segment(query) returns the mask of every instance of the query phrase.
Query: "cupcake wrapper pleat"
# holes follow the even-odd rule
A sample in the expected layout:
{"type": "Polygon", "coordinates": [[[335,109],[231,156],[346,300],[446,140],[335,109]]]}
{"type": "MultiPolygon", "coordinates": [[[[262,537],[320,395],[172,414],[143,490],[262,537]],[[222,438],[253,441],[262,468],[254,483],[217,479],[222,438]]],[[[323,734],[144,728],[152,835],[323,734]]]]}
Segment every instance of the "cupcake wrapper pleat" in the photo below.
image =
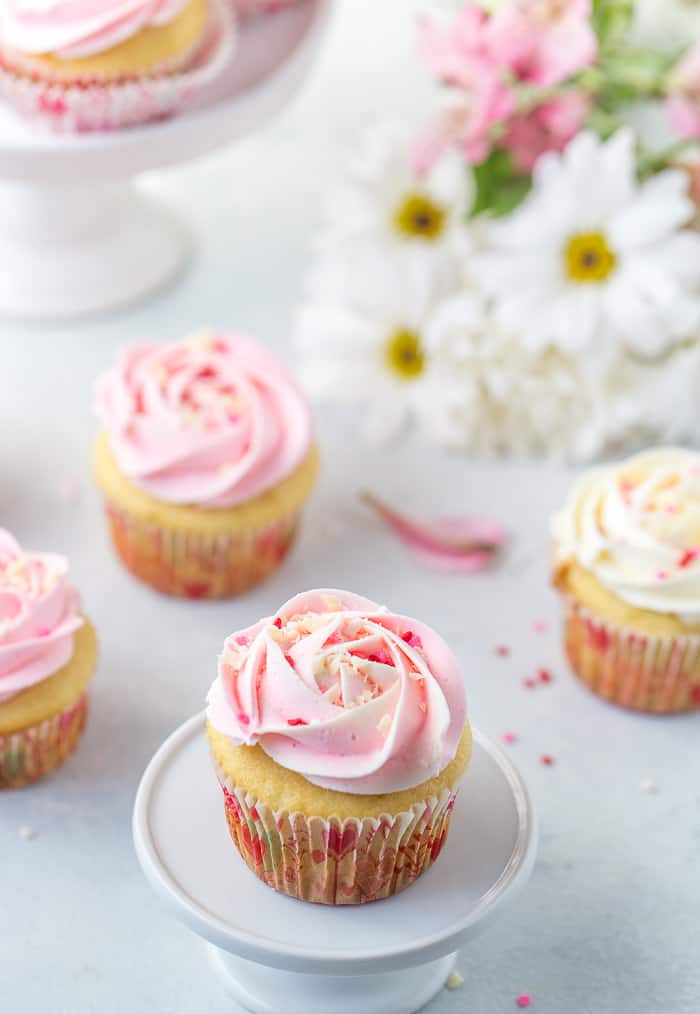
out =
{"type": "Polygon", "coordinates": [[[457,789],[446,789],[437,797],[431,797],[411,807],[411,811],[374,818],[339,820],[275,811],[235,786],[219,770],[217,774],[223,790],[226,818],[231,837],[245,863],[258,878],[281,893],[306,901],[331,905],[356,905],[386,898],[404,889],[426,871],[438,857],[448,832],[457,789]]]}
{"type": "Polygon", "coordinates": [[[623,707],[639,711],[662,714],[686,712],[700,708],[700,635],[654,635],[619,626],[591,613],[571,598],[565,597],[565,643],[569,661],[577,677],[596,694],[623,707]]]}
{"type": "Polygon", "coordinates": [[[21,115],[40,120],[56,132],[84,132],[113,129],[143,124],[174,115],[195,95],[217,77],[229,61],[234,48],[235,30],[233,17],[223,0],[212,0],[210,22],[203,41],[191,54],[187,65],[177,70],[166,65],[154,68],[151,74],[135,80],[115,82],[93,80],[75,83],[45,80],[28,66],[25,74],[15,66],[12,58],[5,57],[0,49],[0,98],[8,103],[21,115]]]}
{"type": "Polygon", "coordinates": [[[43,777],[62,764],[73,752],[85,726],[88,708],[88,691],[83,691],[78,700],[62,711],[34,725],[17,732],[0,735],[0,788],[17,788],[31,783],[43,777]]]}
{"type": "Polygon", "coordinates": [[[135,576],[163,593],[192,598],[219,598],[238,594],[263,580],[279,567],[293,543],[297,531],[300,511],[296,510],[266,525],[229,534],[213,535],[174,530],[131,514],[113,503],[106,502],[106,511],[113,543],[123,563],[135,576]]]}

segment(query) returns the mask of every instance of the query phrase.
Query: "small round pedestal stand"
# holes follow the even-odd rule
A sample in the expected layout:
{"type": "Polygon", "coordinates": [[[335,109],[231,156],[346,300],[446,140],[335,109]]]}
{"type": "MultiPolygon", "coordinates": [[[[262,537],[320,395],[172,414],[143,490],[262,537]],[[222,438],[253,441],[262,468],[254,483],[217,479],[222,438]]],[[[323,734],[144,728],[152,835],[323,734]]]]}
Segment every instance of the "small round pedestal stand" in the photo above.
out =
{"type": "Polygon", "coordinates": [[[485,926],[527,881],[535,858],[537,837],[536,822],[524,782],[509,760],[485,738],[475,733],[474,755],[456,802],[448,842],[434,867],[403,892],[387,900],[360,906],[324,906],[299,902],[276,893],[253,876],[236,853],[228,835],[220,789],[212,771],[204,729],[204,716],[196,716],[182,726],[164,743],[147,768],[137,794],[133,822],[135,849],[147,879],[173,913],[208,943],[210,959],[228,993],[247,1010],[261,1014],[412,1014],[426,1004],[442,987],[455,962],[456,951],[485,926]]]}

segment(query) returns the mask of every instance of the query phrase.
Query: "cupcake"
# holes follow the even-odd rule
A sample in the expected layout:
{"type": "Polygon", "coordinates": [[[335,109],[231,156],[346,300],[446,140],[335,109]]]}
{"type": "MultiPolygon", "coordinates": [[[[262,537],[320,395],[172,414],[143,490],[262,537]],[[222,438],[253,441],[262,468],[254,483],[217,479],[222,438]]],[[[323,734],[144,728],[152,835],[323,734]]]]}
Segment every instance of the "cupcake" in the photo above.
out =
{"type": "Polygon", "coordinates": [[[97,385],[96,410],[103,427],[94,446],[95,479],[104,496],[107,517],[115,549],[129,571],[158,591],[193,598],[216,598],[238,594],[270,575],[285,558],[297,531],[301,510],[315,483],[318,459],[309,408],[291,375],[263,345],[237,334],[204,333],[171,345],[138,344],[122,352],[115,367],[99,378],[97,385]]]}
{"type": "Polygon", "coordinates": [[[622,462],[594,469],[578,480],[563,511],[554,518],[554,584],[564,598],[566,651],[577,677],[597,694],[626,708],[655,713],[686,712],[700,707],[700,454],[678,448],[657,448],[622,462]]]}
{"type": "Polygon", "coordinates": [[[466,697],[458,664],[444,641],[426,625],[390,612],[367,599],[342,591],[311,591],[291,599],[274,615],[226,639],[216,678],[208,695],[207,733],[217,775],[223,790],[226,819],[234,843],[247,866],[270,887],[298,899],[333,905],[359,904],[388,897],[409,885],[436,861],[447,835],[458,785],[471,756],[471,733],[466,718],[466,697]]]}
{"type": "Polygon", "coordinates": [[[77,129],[126,125],[171,113],[173,101],[188,94],[195,80],[185,80],[188,72],[211,58],[223,47],[218,45],[205,55],[215,29],[219,36],[232,34],[231,16],[223,17],[220,0],[94,0],[90,4],[74,0],[4,0],[0,8],[0,57],[5,97],[19,104],[35,101],[36,112],[50,113],[58,120],[72,118],[77,129]]]}
{"type": "Polygon", "coordinates": [[[79,594],[67,581],[67,562],[62,556],[24,552],[6,530],[0,530],[0,788],[20,787],[37,780],[62,764],[75,748],[86,721],[88,684],[95,667],[97,648],[94,629],[81,613],[79,594]]]}

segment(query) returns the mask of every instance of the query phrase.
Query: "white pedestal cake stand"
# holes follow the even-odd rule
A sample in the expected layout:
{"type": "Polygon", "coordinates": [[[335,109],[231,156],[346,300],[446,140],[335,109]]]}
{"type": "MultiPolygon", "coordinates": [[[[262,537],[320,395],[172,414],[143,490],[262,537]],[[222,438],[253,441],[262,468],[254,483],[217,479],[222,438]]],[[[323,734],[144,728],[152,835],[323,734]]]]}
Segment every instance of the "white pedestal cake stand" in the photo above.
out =
{"type": "Polygon", "coordinates": [[[171,278],[183,264],[189,252],[188,231],[179,220],[139,193],[132,179],[136,174],[188,161],[252,131],[287,103],[308,72],[329,15],[332,0],[307,0],[289,10],[242,26],[232,64],[176,118],[136,128],[82,135],[52,133],[41,124],[21,119],[7,106],[0,109],[0,313],[27,318],[61,318],[111,309],[142,297],[171,278]]]}
{"type": "Polygon", "coordinates": [[[208,754],[202,714],[183,724],[161,747],[144,773],[135,802],[133,829],[136,852],[148,881],[174,914],[208,942],[211,963],[228,991],[244,1008],[259,1014],[407,1014],[420,1010],[440,989],[454,966],[456,950],[487,925],[506,900],[513,898],[529,877],[536,853],[536,822],[524,782],[509,760],[480,734],[475,734],[474,755],[458,797],[447,842],[436,865],[405,891],[389,899],[357,907],[331,907],[300,902],[278,894],[257,879],[238,856],[228,834],[221,795],[208,754]]]}

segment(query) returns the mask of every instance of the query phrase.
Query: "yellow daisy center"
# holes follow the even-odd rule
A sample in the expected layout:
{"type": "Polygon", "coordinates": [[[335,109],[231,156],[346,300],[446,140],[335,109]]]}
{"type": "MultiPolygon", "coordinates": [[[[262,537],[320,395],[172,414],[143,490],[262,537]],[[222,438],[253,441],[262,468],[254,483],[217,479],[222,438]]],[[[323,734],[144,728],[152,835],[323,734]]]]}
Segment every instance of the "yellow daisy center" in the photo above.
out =
{"type": "Polygon", "coordinates": [[[400,330],[393,333],[388,339],[385,349],[385,360],[390,370],[402,380],[412,380],[418,377],[424,371],[425,359],[419,335],[408,330],[400,330]]]}
{"type": "Polygon", "coordinates": [[[409,193],[397,208],[394,217],[394,225],[400,233],[411,238],[419,238],[430,241],[437,240],[441,235],[445,226],[446,212],[442,207],[421,193],[409,193]]]}
{"type": "Polygon", "coordinates": [[[590,283],[600,283],[606,280],[616,267],[616,256],[609,246],[603,233],[596,232],[574,234],[568,241],[564,250],[565,271],[569,279],[575,282],[583,284],[590,283]]]}

